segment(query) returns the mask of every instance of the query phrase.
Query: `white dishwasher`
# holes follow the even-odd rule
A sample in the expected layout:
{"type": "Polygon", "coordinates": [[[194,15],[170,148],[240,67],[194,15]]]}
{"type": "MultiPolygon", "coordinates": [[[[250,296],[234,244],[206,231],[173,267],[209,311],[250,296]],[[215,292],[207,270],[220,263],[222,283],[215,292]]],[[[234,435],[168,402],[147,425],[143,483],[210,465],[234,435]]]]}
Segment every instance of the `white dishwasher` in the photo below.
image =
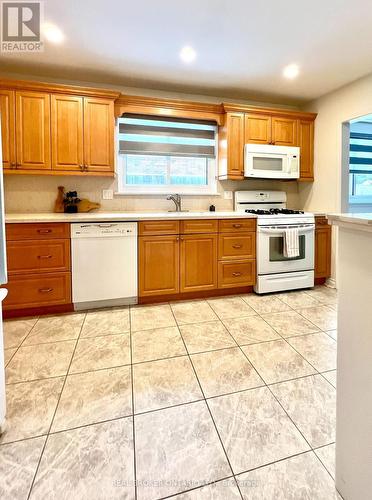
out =
{"type": "Polygon", "coordinates": [[[131,304],[137,303],[137,222],[120,222],[116,223],[71,223],[72,273],[72,298],[75,310],[131,304]]]}

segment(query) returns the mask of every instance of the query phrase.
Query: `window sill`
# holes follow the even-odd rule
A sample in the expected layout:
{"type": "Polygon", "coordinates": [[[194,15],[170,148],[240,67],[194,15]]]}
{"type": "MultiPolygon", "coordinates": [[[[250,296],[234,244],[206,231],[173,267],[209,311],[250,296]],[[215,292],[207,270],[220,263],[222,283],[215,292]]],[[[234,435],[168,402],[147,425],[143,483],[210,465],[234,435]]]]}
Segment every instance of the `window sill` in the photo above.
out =
{"type": "Polygon", "coordinates": [[[114,192],[114,196],[150,196],[163,197],[168,196],[171,194],[178,194],[183,197],[188,196],[207,196],[211,197],[212,196],[219,197],[223,194],[215,191],[205,192],[187,192],[177,191],[177,189],[173,189],[175,190],[170,190],[162,193],[149,191],[136,191],[114,192]]]}

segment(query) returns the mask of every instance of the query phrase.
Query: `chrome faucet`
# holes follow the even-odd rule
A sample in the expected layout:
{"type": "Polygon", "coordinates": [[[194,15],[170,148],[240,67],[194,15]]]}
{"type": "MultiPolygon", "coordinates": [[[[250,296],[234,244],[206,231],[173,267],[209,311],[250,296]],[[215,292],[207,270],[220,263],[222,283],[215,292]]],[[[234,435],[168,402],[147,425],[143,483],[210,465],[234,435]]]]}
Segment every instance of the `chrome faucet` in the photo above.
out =
{"type": "Polygon", "coordinates": [[[176,212],[180,212],[182,211],[181,204],[181,197],[179,194],[175,194],[167,197],[167,200],[171,200],[175,203],[176,207],[176,212]]]}

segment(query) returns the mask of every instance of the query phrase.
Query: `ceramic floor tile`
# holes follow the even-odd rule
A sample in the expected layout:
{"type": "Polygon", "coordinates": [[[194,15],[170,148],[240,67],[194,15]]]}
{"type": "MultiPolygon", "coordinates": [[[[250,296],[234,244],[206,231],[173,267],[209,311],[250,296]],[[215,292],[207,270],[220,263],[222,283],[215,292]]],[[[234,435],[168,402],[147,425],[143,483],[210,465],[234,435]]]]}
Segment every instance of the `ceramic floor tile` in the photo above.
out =
{"type": "Polygon", "coordinates": [[[316,299],[312,297],[304,291],[292,291],[294,292],[282,293],[277,296],[281,300],[292,308],[295,309],[310,307],[318,306],[321,304],[316,299]]]}
{"type": "Polygon", "coordinates": [[[336,289],[324,286],[318,286],[311,290],[306,290],[306,293],[320,302],[324,304],[337,304],[337,291],[336,289]]]}
{"type": "Polygon", "coordinates": [[[331,444],[314,450],[316,454],[333,478],[335,477],[335,444],[331,444]]]}
{"type": "Polygon", "coordinates": [[[291,418],[308,441],[312,447],[319,447],[331,443],[335,441],[336,398],[336,390],[320,375],[315,375],[287,382],[284,382],[271,386],[271,389],[291,418]]]}
{"type": "Polygon", "coordinates": [[[186,403],[202,399],[203,397],[189,358],[186,356],[138,364],[133,366],[134,398],[134,407],[136,413],[154,410],[183,403],[186,403]]]}
{"type": "Polygon", "coordinates": [[[263,382],[239,348],[227,349],[192,355],[191,358],[204,393],[207,398],[229,393],[248,389],[264,385],[263,382]]]}
{"type": "Polygon", "coordinates": [[[0,449],[0,498],[3,500],[20,500],[27,499],[32,482],[41,454],[46,437],[40,437],[10,444],[2,445],[0,449]]]}
{"type": "Polygon", "coordinates": [[[206,300],[195,300],[193,301],[175,302],[170,305],[172,309],[178,324],[185,324],[200,323],[200,322],[217,320],[218,318],[206,300]]]}
{"type": "Polygon", "coordinates": [[[75,339],[78,337],[86,314],[78,313],[80,314],[69,314],[57,316],[41,317],[37,322],[23,344],[23,346],[49,342],[61,341],[75,339]]]}
{"type": "Polygon", "coordinates": [[[273,340],[281,338],[270,325],[258,316],[251,316],[251,317],[235,319],[228,319],[223,321],[223,323],[239,345],[244,345],[273,340]]]}
{"type": "Polygon", "coordinates": [[[3,325],[4,341],[4,349],[15,348],[19,346],[27,335],[31,330],[37,321],[37,317],[29,319],[23,320],[10,320],[4,321],[3,325]]]}
{"type": "Polygon", "coordinates": [[[212,484],[175,496],[173,500],[242,500],[234,478],[229,478],[224,480],[216,482],[212,484]]]}
{"type": "Polygon", "coordinates": [[[242,298],[259,314],[271,313],[278,312],[282,312],[291,309],[288,305],[282,302],[277,296],[271,295],[260,295],[253,293],[247,295],[243,295],[242,298]]]}
{"type": "Polygon", "coordinates": [[[323,305],[323,306],[312,307],[298,310],[299,313],[318,327],[322,330],[333,330],[337,328],[337,314],[334,310],[327,306],[323,305]]]}
{"type": "Polygon", "coordinates": [[[138,331],[132,333],[132,345],[133,361],[134,363],[172,357],[187,354],[178,327],[175,326],[171,327],[138,331]]]}
{"type": "Polygon", "coordinates": [[[337,363],[337,345],[335,341],[323,332],[313,334],[290,338],[288,341],[303,357],[319,371],[326,371],[336,369],[337,363]]]}
{"type": "Polygon", "coordinates": [[[325,331],[325,333],[335,340],[336,342],[337,340],[337,330],[338,329],[334,330],[325,331]]]}
{"type": "Polygon", "coordinates": [[[319,330],[316,326],[295,311],[285,311],[287,312],[275,313],[271,314],[263,315],[263,317],[282,337],[286,338],[299,335],[318,332],[319,330]]]}
{"type": "Polygon", "coordinates": [[[233,318],[244,317],[257,314],[242,298],[238,296],[232,297],[226,297],[211,299],[207,301],[217,315],[220,319],[233,318]]]}
{"type": "Polygon", "coordinates": [[[161,305],[140,306],[130,307],[131,323],[131,328],[132,332],[142,330],[177,326],[169,304],[159,304],[161,305]]]}
{"type": "Polygon", "coordinates": [[[341,499],[337,493],[332,479],[313,453],[309,452],[267,466],[238,476],[237,478],[244,500],[332,500],[341,499]]]}
{"type": "Polygon", "coordinates": [[[80,428],[50,435],[47,442],[31,494],[31,500],[42,500],[46,499],[55,500],[88,499],[93,500],[134,499],[134,476],[133,431],[132,418],[125,418],[113,421],[80,428]]]}
{"type": "Polygon", "coordinates": [[[267,342],[241,347],[264,381],[268,384],[314,374],[315,370],[293,349],[283,340],[267,342]]]}
{"type": "Polygon", "coordinates": [[[195,353],[208,351],[236,346],[235,342],[221,321],[212,321],[203,323],[180,326],[180,330],[187,347],[189,353],[195,353]]]}
{"type": "Polygon", "coordinates": [[[70,369],[70,373],[75,373],[95,370],[130,364],[130,334],[120,334],[122,335],[99,336],[101,337],[79,339],[70,369]]]}
{"type": "Polygon", "coordinates": [[[67,377],[52,426],[52,432],[71,428],[126,416],[132,414],[131,373],[130,366],[120,367],[79,374],[71,375],[67,377]]]}
{"type": "Polygon", "coordinates": [[[228,477],[232,474],[205,402],[198,402],[141,415],[135,416],[136,452],[136,466],[138,486],[138,500],[148,500],[163,497],[201,486],[207,483],[228,477]]]}
{"type": "Polygon", "coordinates": [[[0,437],[0,442],[4,443],[45,434],[48,432],[58,401],[63,384],[64,378],[56,378],[22,383],[6,386],[7,408],[7,426],[5,431],[0,437]]]}
{"type": "Polygon", "coordinates": [[[276,461],[309,449],[308,445],[286,414],[267,388],[260,388],[212,399],[208,402],[234,472],[238,473],[276,461]]]}
{"type": "Polygon", "coordinates": [[[104,335],[128,333],[130,329],[129,307],[124,307],[119,309],[108,309],[89,312],[86,316],[81,335],[81,337],[94,337],[104,335]]]}
{"type": "Polygon", "coordinates": [[[322,374],[336,389],[337,379],[337,370],[333,370],[331,371],[322,373],[322,374]]]}
{"type": "Polygon", "coordinates": [[[11,348],[9,349],[5,349],[4,352],[4,363],[6,367],[8,363],[9,363],[12,358],[17,350],[17,348],[11,348]]]}
{"type": "Polygon", "coordinates": [[[68,369],[76,342],[76,340],[20,347],[9,363],[6,369],[6,379],[7,383],[13,383],[47,378],[61,376],[66,374],[68,369]]]}

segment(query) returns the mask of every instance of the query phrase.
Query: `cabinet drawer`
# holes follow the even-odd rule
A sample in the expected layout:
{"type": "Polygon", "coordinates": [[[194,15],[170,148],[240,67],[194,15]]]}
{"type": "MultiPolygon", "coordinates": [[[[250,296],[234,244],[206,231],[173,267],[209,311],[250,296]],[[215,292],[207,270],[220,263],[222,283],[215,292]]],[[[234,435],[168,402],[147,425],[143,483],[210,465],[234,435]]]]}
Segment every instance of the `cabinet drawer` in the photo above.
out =
{"type": "Polygon", "coordinates": [[[219,232],[224,233],[233,233],[251,231],[256,231],[256,219],[252,218],[250,219],[232,219],[219,220],[219,232]]]}
{"type": "Polygon", "coordinates": [[[208,219],[206,220],[185,220],[181,221],[181,234],[187,234],[218,233],[218,220],[208,219]]]}
{"type": "Polygon", "coordinates": [[[255,260],[247,260],[245,261],[240,261],[228,262],[220,261],[218,264],[218,288],[228,288],[236,286],[254,285],[256,281],[256,277],[255,260]]]}
{"type": "Polygon", "coordinates": [[[8,294],[4,302],[4,309],[20,309],[32,307],[36,307],[67,304],[71,303],[71,274],[67,272],[65,273],[37,274],[25,276],[11,276],[6,286],[8,290],[8,294]]]}
{"type": "Polygon", "coordinates": [[[70,238],[70,225],[67,223],[22,223],[18,224],[15,223],[6,225],[6,238],[8,241],[13,240],[28,240],[43,239],[66,238],[70,238]]]}
{"type": "Polygon", "coordinates": [[[7,263],[9,275],[22,273],[43,272],[55,272],[70,271],[70,240],[65,239],[61,240],[54,240],[7,241],[7,263]]]}
{"type": "Polygon", "coordinates": [[[230,234],[219,234],[219,251],[218,255],[220,260],[243,259],[250,259],[255,258],[256,252],[256,235],[254,231],[250,233],[241,233],[240,235],[230,234]]]}
{"type": "Polygon", "coordinates": [[[160,235],[175,234],[179,234],[179,220],[173,220],[169,221],[165,220],[163,221],[144,221],[139,223],[138,227],[139,235],[160,235]]]}

